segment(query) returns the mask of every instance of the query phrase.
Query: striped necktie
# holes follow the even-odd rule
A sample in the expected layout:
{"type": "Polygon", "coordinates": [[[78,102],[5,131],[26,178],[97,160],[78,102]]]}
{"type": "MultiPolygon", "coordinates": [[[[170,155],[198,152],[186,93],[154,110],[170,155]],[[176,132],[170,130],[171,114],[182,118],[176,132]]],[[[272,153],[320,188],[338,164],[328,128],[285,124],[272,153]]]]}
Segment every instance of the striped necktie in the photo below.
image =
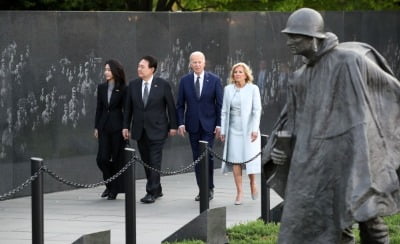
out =
{"type": "Polygon", "coordinates": [[[144,105],[146,106],[148,98],[149,93],[148,88],[148,84],[147,82],[143,83],[145,84],[143,95],[143,99],[142,97],[144,105]]]}

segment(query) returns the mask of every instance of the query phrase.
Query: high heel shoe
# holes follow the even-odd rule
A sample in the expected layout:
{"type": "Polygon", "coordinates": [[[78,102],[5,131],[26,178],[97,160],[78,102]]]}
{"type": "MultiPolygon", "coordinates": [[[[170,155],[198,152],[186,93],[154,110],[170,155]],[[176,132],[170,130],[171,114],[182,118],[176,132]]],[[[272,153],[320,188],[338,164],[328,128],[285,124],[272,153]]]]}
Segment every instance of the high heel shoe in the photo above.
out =
{"type": "Polygon", "coordinates": [[[235,205],[241,205],[242,203],[241,197],[237,196],[235,201],[234,204],[235,205]]]}
{"type": "Polygon", "coordinates": [[[257,188],[256,186],[252,186],[251,189],[251,196],[252,200],[257,200],[258,198],[258,193],[257,188]]]}
{"type": "Polygon", "coordinates": [[[102,198],[108,197],[108,196],[110,192],[108,188],[107,187],[101,195],[101,199],[102,198]]]}
{"type": "Polygon", "coordinates": [[[117,196],[117,193],[110,192],[108,195],[107,200],[115,200],[117,196]]]}

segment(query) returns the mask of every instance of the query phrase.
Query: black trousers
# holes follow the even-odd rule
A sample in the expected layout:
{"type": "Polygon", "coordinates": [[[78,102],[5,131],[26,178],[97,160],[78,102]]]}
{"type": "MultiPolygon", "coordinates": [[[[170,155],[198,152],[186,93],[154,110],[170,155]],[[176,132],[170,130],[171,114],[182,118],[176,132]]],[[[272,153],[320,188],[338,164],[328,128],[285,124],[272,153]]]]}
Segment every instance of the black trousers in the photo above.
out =
{"type": "MultiPolygon", "coordinates": [[[[193,160],[197,160],[202,152],[200,152],[200,147],[199,142],[200,140],[207,141],[209,147],[213,148],[215,134],[213,132],[209,132],[205,131],[200,125],[199,131],[196,133],[189,133],[189,137],[192,151],[193,159],[193,160]]],[[[209,189],[213,189],[214,187],[213,175],[214,173],[214,164],[213,157],[211,153],[209,153],[209,157],[208,162],[209,163],[208,168],[209,189]]],[[[200,165],[196,163],[195,168],[195,172],[197,185],[199,186],[200,176],[200,165]]]]}
{"type": "MultiPolygon", "coordinates": [[[[151,167],[160,170],[161,168],[162,156],[162,152],[163,146],[165,142],[165,139],[159,140],[150,140],[147,135],[146,131],[144,130],[141,137],[137,142],[140,155],[143,162],[147,164],[151,167]]],[[[146,167],[144,167],[145,172],[147,180],[146,187],[146,193],[156,196],[162,193],[162,189],[160,179],[160,173],[146,167]]]]}
{"type": "MultiPolygon", "coordinates": [[[[99,168],[102,172],[103,176],[103,180],[107,180],[116,173],[123,167],[123,150],[125,143],[121,131],[110,132],[105,130],[106,131],[99,131],[98,138],[98,142],[99,146],[96,160],[99,168]]],[[[119,193],[124,192],[123,187],[123,183],[124,181],[122,175],[105,186],[113,193],[119,193]]]]}

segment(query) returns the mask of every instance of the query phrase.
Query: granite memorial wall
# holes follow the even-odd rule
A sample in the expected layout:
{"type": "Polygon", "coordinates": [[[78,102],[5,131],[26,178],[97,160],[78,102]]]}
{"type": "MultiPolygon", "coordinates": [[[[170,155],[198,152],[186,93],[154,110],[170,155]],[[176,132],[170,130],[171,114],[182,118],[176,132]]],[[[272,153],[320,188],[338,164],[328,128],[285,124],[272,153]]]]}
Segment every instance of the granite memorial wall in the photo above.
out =
{"type": "MultiPolygon", "coordinates": [[[[124,65],[128,80],[136,78],[136,67],[140,57],[144,55],[154,55],[159,61],[157,75],[169,81],[176,96],[180,77],[188,72],[188,58],[191,51],[199,50],[205,53],[207,60],[207,69],[219,75],[225,86],[231,65],[240,61],[248,63],[253,70],[254,77],[261,90],[263,109],[261,128],[263,134],[269,133],[284,103],[287,81],[292,71],[301,64],[300,58],[292,57],[285,45],[286,39],[280,32],[285,26],[289,13],[267,12],[180,13],[108,12],[27,12],[0,11],[0,136],[0,195],[18,186],[30,176],[30,157],[41,157],[52,170],[64,178],[80,183],[95,183],[102,179],[95,160],[97,142],[93,135],[93,130],[97,84],[104,82],[103,74],[104,62],[109,58],[117,59],[124,65]]],[[[341,41],[360,41],[369,43],[385,56],[398,78],[400,77],[400,12],[370,12],[322,12],[325,19],[326,30],[336,33],[341,41]]],[[[188,138],[176,136],[167,140],[164,150],[163,170],[175,170],[190,164],[192,160],[188,138]]],[[[45,193],[71,188],[57,182],[45,174],[45,193]]],[[[30,195],[29,187],[15,196],[30,195]]],[[[136,176],[144,178],[143,170],[140,165],[136,176]]],[[[222,143],[216,143],[216,151],[221,153],[222,143]]],[[[216,159],[216,168],[221,165],[216,159]]]]}

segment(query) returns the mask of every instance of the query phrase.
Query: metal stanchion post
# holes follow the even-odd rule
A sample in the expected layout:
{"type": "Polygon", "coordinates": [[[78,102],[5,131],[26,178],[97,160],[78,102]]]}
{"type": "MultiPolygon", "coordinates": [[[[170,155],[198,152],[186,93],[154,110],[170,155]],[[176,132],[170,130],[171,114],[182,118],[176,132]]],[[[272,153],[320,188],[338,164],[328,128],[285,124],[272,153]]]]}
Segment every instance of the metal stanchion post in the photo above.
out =
{"type": "MultiPolygon", "coordinates": [[[[31,195],[32,201],[31,199],[32,229],[32,244],[44,244],[44,222],[43,213],[44,215],[43,206],[43,176],[41,173],[32,183],[31,191],[31,195]]],[[[43,164],[43,159],[41,158],[31,157],[31,173],[32,177],[36,172],[38,172],[43,164]]]]}
{"type": "MultiPolygon", "coordinates": [[[[126,170],[124,179],[125,181],[125,218],[126,240],[126,244],[136,244],[136,208],[135,177],[135,164],[134,164],[126,170]]],[[[134,154],[135,150],[129,147],[125,148],[124,159],[125,163],[128,163],[134,154]]]]}
{"type": "Polygon", "coordinates": [[[208,142],[206,141],[199,141],[200,145],[200,153],[206,152],[203,158],[200,162],[200,213],[201,213],[206,210],[209,209],[209,181],[208,170],[209,172],[208,152],[207,147],[208,149],[208,142]]]}
{"type": "MultiPolygon", "coordinates": [[[[271,221],[270,212],[270,189],[268,185],[266,183],[266,178],[263,170],[262,169],[261,178],[261,219],[265,222],[263,223],[267,223],[271,221]]],[[[261,135],[261,148],[264,148],[267,143],[268,137],[268,135],[261,135]]]]}

